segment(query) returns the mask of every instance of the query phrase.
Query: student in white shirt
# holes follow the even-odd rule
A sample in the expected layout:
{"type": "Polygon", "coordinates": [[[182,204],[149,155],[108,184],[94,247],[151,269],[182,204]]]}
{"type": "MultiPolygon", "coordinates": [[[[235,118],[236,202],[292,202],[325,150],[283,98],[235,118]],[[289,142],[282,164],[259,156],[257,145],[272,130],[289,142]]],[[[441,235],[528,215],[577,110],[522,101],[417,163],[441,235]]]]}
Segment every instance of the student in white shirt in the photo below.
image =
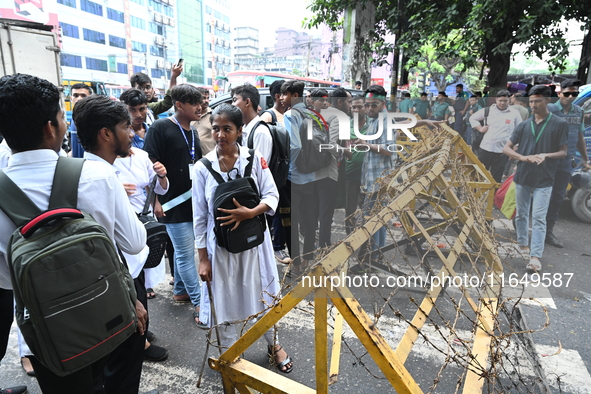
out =
{"type": "MultiPolygon", "coordinates": [[[[24,74],[17,74],[0,78],[0,132],[5,138],[12,151],[7,167],[3,170],[41,210],[47,210],[59,151],[66,131],[65,112],[60,106],[60,91],[48,81],[24,74]]],[[[78,189],[78,208],[91,214],[98,223],[102,225],[115,244],[123,251],[134,254],[140,252],[146,244],[146,231],[129,204],[124,188],[114,173],[103,163],[85,161],[81,174],[78,189]]],[[[99,360],[92,365],[65,377],[56,376],[32,356],[32,361],[40,387],[44,393],[94,393],[94,380],[99,378],[105,359],[99,360]]],[[[9,239],[16,227],[4,213],[0,210],[0,288],[4,292],[12,290],[6,255],[9,239]]],[[[143,335],[147,316],[143,306],[138,302],[138,333],[143,335]]],[[[10,302],[8,314],[11,323],[14,305],[10,302]]],[[[5,305],[1,303],[0,314],[7,312],[5,305]]],[[[4,331],[0,331],[0,341],[4,340],[4,331]]],[[[0,345],[0,355],[3,356],[5,349],[0,345]]],[[[0,318],[4,327],[6,321],[0,318]]]]}
{"type": "MultiPolygon", "coordinates": [[[[73,117],[78,129],[78,137],[85,151],[84,158],[89,162],[98,162],[105,168],[101,171],[112,173],[118,178],[116,169],[113,165],[117,157],[128,157],[132,144],[132,139],[134,135],[127,106],[121,102],[115,101],[106,96],[94,95],[79,101],[74,109],[73,117]]],[[[107,394],[124,393],[138,393],[145,348],[147,325],[146,330],[140,334],[135,333],[112,352],[104,369],[104,386],[107,394]]],[[[147,311],[147,300],[143,274],[140,269],[144,264],[137,259],[132,259],[127,262],[130,272],[137,276],[134,281],[138,299],[147,311]]],[[[132,210],[137,222],[139,222],[126,194],[126,201],[119,203],[132,210]]],[[[122,250],[129,256],[137,255],[140,251],[129,252],[122,250]]],[[[144,239],[143,251],[147,248],[144,239]]],[[[122,184],[121,179],[117,180],[122,184]]]]}
{"type": "MultiPolygon", "coordinates": [[[[263,244],[239,253],[232,253],[218,245],[214,231],[214,214],[213,199],[218,183],[202,162],[198,162],[194,169],[192,194],[194,220],[195,242],[199,257],[199,275],[203,281],[211,281],[217,323],[247,321],[275,303],[280,291],[279,278],[269,232],[266,228],[263,244]]],[[[229,105],[221,105],[212,112],[212,131],[216,144],[216,149],[204,157],[226,182],[231,172],[237,172],[243,175],[250,156],[249,149],[238,145],[237,140],[242,130],[242,119],[239,109],[229,105]]],[[[278,192],[265,160],[259,152],[255,150],[251,174],[261,196],[260,204],[251,209],[241,206],[236,201],[237,209],[223,210],[228,215],[223,218],[223,226],[239,226],[241,221],[253,218],[264,213],[273,214],[278,202],[278,192]]],[[[293,367],[293,362],[279,344],[272,328],[263,335],[269,346],[269,353],[273,355],[280,372],[289,373],[293,367]]],[[[228,348],[237,340],[237,329],[241,324],[229,323],[219,327],[221,347],[228,348]]],[[[203,297],[199,319],[213,327],[210,311],[209,297],[203,297]]],[[[208,289],[203,287],[207,295],[208,289]]]]}
{"type": "Polygon", "coordinates": [[[265,125],[261,124],[256,127],[261,120],[257,111],[260,101],[260,95],[257,88],[247,83],[232,89],[231,93],[232,97],[232,104],[240,109],[242,113],[242,117],[244,125],[241,146],[247,147],[250,134],[254,132],[252,147],[260,152],[268,163],[270,161],[273,147],[273,141],[269,130],[265,125]]]}

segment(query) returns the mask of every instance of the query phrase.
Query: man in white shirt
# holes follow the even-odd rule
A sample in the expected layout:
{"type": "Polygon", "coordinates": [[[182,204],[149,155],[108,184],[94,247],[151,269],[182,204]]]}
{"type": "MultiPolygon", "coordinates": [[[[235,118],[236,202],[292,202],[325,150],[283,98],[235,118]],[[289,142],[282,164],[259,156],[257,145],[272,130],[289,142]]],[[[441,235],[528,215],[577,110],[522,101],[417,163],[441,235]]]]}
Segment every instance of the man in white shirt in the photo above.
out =
{"type": "Polygon", "coordinates": [[[249,136],[253,132],[253,144],[251,148],[258,150],[263,156],[268,163],[271,157],[273,146],[273,141],[269,130],[265,125],[260,124],[254,129],[261,119],[258,115],[257,111],[260,101],[260,95],[257,88],[247,83],[232,89],[231,93],[232,97],[232,104],[240,109],[243,115],[243,121],[245,125],[242,131],[242,146],[248,146],[249,136]]]}
{"type": "Polygon", "coordinates": [[[509,157],[502,153],[504,147],[518,124],[522,122],[521,116],[517,110],[509,107],[509,102],[510,92],[506,90],[501,90],[497,93],[496,104],[491,105],[488,116],[486,120],[486,126],[479,123],[485,119],[485,109],[481,109],[470,117],[470,126],[479,132],[484,134],[478,153],[478,158],[491,173],[496,182],[501,183],[503,172],[509,157]]]}
{"type": "MultiPolygon", "coordinates": [[[[5,138],[12,151],[7,167],[2,171],[42,210],[47,209],[60,147],[66,131],[64,111],[60,106],[60,91],[48,81],[24,74],[17,74],[0,78],[0,116],[3,120],[0,124],[0,132],[5,138]]],[[[88,212],[106,231],[115,244],[126,253],[139,253],[146,244],[146,231],[131,208],[124,189],[114,172],[102,163],[85,161],[80,178],[78,189],[78,209],[88,212]]],[[[75,373],[62,377],[55,375],[32,356],[32,361],[40,387],[44,393],[94,393],[95,384],[101,385],[102,368],[106,361],[106,357],[75,373]]],[[[0,287],[3,293],[12,289],[7,261],[7,251],[9,239],[16,227],[4,212],[0,211],[0,287]]],[[[147,316],[142,306],[138,302],[138,332],[143,335],[147,316]]],[[[1,303],[0,313],[5,314],[7,306],[1,303]]],[[[13,305],[11,301],[9,314],[11,322],[13,305]]],[[[0,341],[7,339],[1,330],[0,341]]]]}
{"type": "MultiPolygon", "coordinates": [[[[98,162],[107,167],[104,171],[108,171],[115,174],[119,181],[123,185],[113,164],[118,157],[125,157],[129,155],[135,133],[131,127],[130,116],[126,105],[121,102],[114,101],[106,96],[95,95],[79,101],[72,115],[78,127],[78,137],[85,151],[84,158],[91,162],[98,162]]],[[[145,348],[146,332],[141,334],[135,333],[117,348],[111,355],[104,370],[104,382],[106,393],[138,393],[145,348]]],[[[133,277],[138,299],[147,311],[147,298],[143,272],[134,259],[130,259],[126,262],[133,277]]],[[[161,174],[166,176],[166,170],[162,169],[161,174]]],[[[128,199],[127,205],[133,209],[128,199]]],[[[127,253],[127,255],[135,255],[139,253],[127,253]]],[[[154,165],[162,167],[159,162],[154,165]]]]}

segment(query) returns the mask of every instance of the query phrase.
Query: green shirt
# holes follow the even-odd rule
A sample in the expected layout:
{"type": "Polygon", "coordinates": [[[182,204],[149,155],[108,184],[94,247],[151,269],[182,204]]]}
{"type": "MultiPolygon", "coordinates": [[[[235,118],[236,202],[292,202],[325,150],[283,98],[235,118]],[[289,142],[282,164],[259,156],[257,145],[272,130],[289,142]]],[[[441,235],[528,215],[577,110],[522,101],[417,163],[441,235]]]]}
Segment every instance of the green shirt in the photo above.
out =
{"type": "Polygon", "coordinates": [[[443,119],[444,119],[446,113],[451,113],[448,108],[450,106],[449,103],[445,102],[437,102],[433,105],[432,112],[432,116],[436,118],[443,119]]]}
{"type": "Polygon", "coordinates": [[[157,102],[153,103],[148,103],[148,106],[155,116],[155,119],[158,119],[158,115],[169,110],[173,105],[172,99],[170,95],[170,90],[168,90],[165,95],[165,97],[161,100],[157,102]]]}
{"type": "MultiPolygon", "coordinates": [[[[346,172],[346,179],[361,180],[362,163],[363,164],[365,152],[357,151],[351,149],[353,154],[351,159],[346,159],[345,174],[346,172]]],[[[359,133],[365,135],[369,124],[369,120],[366,116],[364,125],[359,131],[359,133]]],[[[357,139],[353,127],[353,119],[351,119],[351,134],[350,132],[351,139],[357,139]]]]}
{"type": "Polygon", "coordinates": [[[410,113],[410,109],[413,107],[413,103],[411,99],[409,98],[405,98],[404,100],[400,102],[399,108],[399,112],[404,113],[410,113]]]}
{"type": "Polygon", "coordinates": [[[419,99],[419,100],[415,101],[414,107],[417,114],[423,119],[427,119],[428,117],[428,113],[430,106],[429,102],[427,100],[423,101],[419,99]]]}

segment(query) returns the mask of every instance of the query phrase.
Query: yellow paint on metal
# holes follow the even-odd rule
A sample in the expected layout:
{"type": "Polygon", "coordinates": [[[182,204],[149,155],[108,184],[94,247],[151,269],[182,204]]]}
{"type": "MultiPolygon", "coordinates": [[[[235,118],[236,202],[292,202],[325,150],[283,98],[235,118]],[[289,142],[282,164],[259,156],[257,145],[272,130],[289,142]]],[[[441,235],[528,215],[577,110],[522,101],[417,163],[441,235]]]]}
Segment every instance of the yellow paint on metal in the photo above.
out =
{"type": "Polygon", "coordinates": [[[315,348],[316,382],[316,392],[319,394],[328,394],[328,332],[327,309],[327,296],[323,289],[317,290],[314,305],[315,329],[315,348]]]}

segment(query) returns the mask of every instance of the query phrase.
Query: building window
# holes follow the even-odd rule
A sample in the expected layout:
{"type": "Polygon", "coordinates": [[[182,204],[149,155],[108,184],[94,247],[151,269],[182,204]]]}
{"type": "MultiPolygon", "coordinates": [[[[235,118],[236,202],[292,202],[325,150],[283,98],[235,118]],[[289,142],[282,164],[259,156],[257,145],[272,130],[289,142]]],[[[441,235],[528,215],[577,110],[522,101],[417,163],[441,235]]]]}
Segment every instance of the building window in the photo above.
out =
{"type": "Polygon", "coordinates": [[[97,43],[104,44],[105,44],[105,37],[104,33],[88,29],[83,29],[83,32],[84,40],[97,43]]]}
{"type": "Polygon", "coordinates": [[[215,52],[219,54],[223,54],[223,48],[219,46],[216,45],[215,48],[215,52]]]}
{"type": "Polygon", "coordinates": [[[206,26],[206,31],[210,33],[211,33],[211,26],[212,25],[208,24],[206,26]]]}
{"type": "Polygon", "coordinates": [[[56,1],[60,4],[61,4],[74,8],[76,8],[76,0],[60,0],[56,1]]]}
{"type": "Polygon", "coordinates": [[[158,79],[164,76],[164,70],[160,69],[152,69],[151,72],[151,77],[154,78],[158,78],[158,79]]]}
{"type": "Polygon", "coordinates": [[[149,31],[152,33],[160,35],[163,35],[163,27],[153,22],[149,22],[149,31]]]}
{"type": "Polygon", "coordinates": [[[108,71],[108,68],[107,61],[105,60],[90,58],[86,57],[86,68],[92,70],[104,71],[108,71]]]}
{"type": "Polygon", "coordinates": [[[223,31],[221,29],[217,28],[215,28],[215,30],[214,35],[219,37],[223,37],[223,31]]]}
{"type": "Polygon", "coordinates": [[[81,8],[82,10],[99,16],[103,16],[103,10],[102,5],[96,3],[89,0],[81,0],[81,8]]]}
{"type": "Polygon", "coordinates": [[[125,38],[109,35],[109,45],[115,47],[122,48],[126,48],[126,42],[125,38]]]}
{"type": "Polygon", "coordinates": [[[166,15],[170,17],[174,17],[174,9],[171,7],[165,6],[164,9],[165,16],[166,15]]]}
{"type": "Polygon", "coordinates": [[[230,49],[226,48],[224,50],[224,54],[229,57],[231,56],[230,51],[230,49]]]}
{"type": "Polygon", "coordinates": [[[154,46],[150,46],[150,51],[151,55],[162,57],[164,57],[163,48],[154,46]]]}
{"type": "Polygon", "coordinates": [[[128,70],[128,68],[127,64],[123,63],[117,63],[117,73],[126,74],[127,74],[128,70]]]}
{"type": "Polygon", "coordinates": [[[210,60],[207,61],[207,66],[208,68],[212,68],[212,61],[210,60]]]}
{"type": "Polygon", "coordinates": [[[142,5],[142,6],[145,5],[145,1],[143,0],[131,0],[132,2],[142,5]]]}
{"type": "Polygon", "coordinates": [[[143,72],[141,71],[145,68],[142,66],[135,66],[134,64],[133,69],[133,73],[138,73],[143,72]]]}
{"type": "Polygon", "coordinates": [[[162,11],[162,4],[153,0],[149,0],[149,6],[153,8],[153,10],[161,13],[162,11]]]}
{"type": "Polygon", "coordinates": [[[79,39],[79,30],[78,26],[73,25],[61,22],[60,23],[60,28],[61,26],[63,36],[75,38],[79,39]]]}
{"type": "Polygon", "coordinates": [[[230,20],[229,16],[223,15],[223,19],[224,23],[230,24],[230,20]]]}
{"type": "Polygon", "coordinates": [[[214,16],[215,18],[220,20],[222,19],[222,15],[221,12],[220,12],[216,10],[214,10],[214,16]]]}
{"type": "Polygon", "coordinates": [[[64,53],[60,54],[61,65],[64,66],[79,68],[82,68],[82,65],[81,56],[72,55],[64,53]]]}
{"type": "Polygon", "coordinates": [[[212,78],[208,78],[207,80],[207,84],[211,86],[212,84],[212,78]]]}
{"type": "Polygon", "coordinates": [[[212,8],[210,6],[206,6],[206,14],[211,15],[212,13],[212,8]]]}
{"type": "Polygon", "coordinates": [[[120,11],[115,10],[107,7],[107,15],[108,19],[116,21],[122,23],[124,23],[124,13],[120,11]]]}
{"type": "Polygon", "coordinates": [[[142,52],[146,52],[147,50],[147,44],[135,41],[132,41],[132,49],[133,51],[142,52]]]}
{"type": "Polygon", "coordinates": [[[211,43],[207,43],[207,50],[211,50],[212,48],[212,44],[211,43]]]}
{"type": "Polygon", "coordinates": [[[134,27],[139,28],[145,30],[146,28],[145,22],[143,19],[133,16],[131,16],[131,25],[134,27]]]}

